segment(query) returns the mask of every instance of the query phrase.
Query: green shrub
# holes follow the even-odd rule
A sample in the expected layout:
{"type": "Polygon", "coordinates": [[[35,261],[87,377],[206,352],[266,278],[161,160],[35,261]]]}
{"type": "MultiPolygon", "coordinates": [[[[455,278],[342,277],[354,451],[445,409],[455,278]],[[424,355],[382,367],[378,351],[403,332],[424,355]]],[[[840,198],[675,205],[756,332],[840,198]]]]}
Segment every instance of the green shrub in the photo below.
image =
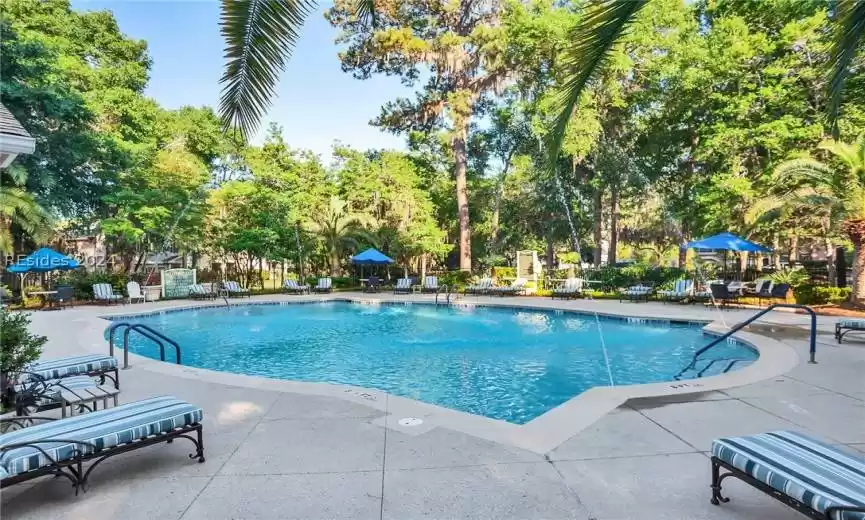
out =
{"type": "Polygon", "coordinates": [[[86,271],[82,269],[76,269],[62,274],[56,281],[56,285],[72,285],[74,298],[79,300],[92,299],[93,295],[92,286],[98,283],[107,283],[111,284],[115,291],[125,295],[127,282],[130,281],[130,277],[123,273],[113,272],[104,270],[90,271],[86,271]]]}
{"type": "Polygon", "coordinates": [[[799,266],[794,268],[785,268],[769,275],[769,279],[776,284],[787,284],[792,288],[796,288],[806,284],[809,280],[809,276],[807,272],[799,266]]]}
{"type": "Polygon", "coordinates": [[[634,264],[625,267],[605,266],[595,269],[585,269],[582,273],[583,278],[599,281],[603,287],[612,289],[631,286],[640,283],[652,283],[657,286],[663,286],[676,280],[685,278],[689,276],[686,270],[675,267],[661,267],[644,264],[634,264]]]}
{"type": "Polygon", "coordinates": [[[10,387],[14,385],[17,375],[31,363],[39,359],[41,355],[43,346],[47,341],[47,337],[30,334],[28,327],[30,320],[30,314],[2,309],[0,313],[0,358],[0,391],[2,391],[2,408],[7,408],[11,403],[10,387]]]}
{"type": "Polygon", "coordinates": [[[455,292],[463,290],[465,286],[469,284],[473,276],[469,271],[454,270],[438,275],[440,286],[444,285],[448,285],[452,292],[455,292]]]}
{"type": "Polygon", "coordinates": [[[504,278],[516,278],[516,268],[510,267],[493,267],[492,269],[493,277],[497,279],[504,278]]]}
{"type": "Polygon", "coordinates": [[[810,284],[805,284],[797,287],[794,292],[795,298],[797,303],[805,305],[839,304],[847,300],[851,292],[851,288],[847,287],[842,288],[840,287],[818,286],[810,284]]]}

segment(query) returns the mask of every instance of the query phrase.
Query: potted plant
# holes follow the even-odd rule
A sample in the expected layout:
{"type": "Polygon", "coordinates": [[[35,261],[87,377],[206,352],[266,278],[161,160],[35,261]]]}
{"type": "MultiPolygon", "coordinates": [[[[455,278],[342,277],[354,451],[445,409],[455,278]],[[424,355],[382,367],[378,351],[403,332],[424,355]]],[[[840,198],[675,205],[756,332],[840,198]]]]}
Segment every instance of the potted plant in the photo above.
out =
{"type": "Polygon", "coordinates": [[[0,314],[0,391],[3,391],[0,395],[0,413],[8,412],[13,408],[14,398],[14,386],[20,372],[40,357],[43,345],[47,342],[47,337],[31,334],[28,329],[31,317],[26,313],[1,309],[0,314]]]}

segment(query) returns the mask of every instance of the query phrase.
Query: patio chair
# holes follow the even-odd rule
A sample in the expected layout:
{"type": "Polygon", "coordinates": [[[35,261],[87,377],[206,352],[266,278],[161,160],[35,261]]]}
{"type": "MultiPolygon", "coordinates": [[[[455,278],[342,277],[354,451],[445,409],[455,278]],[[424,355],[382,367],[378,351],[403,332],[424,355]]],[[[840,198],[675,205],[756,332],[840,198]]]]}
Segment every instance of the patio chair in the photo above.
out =
{"type": "Polygon", "coordinates": [[[393,293],[396,294],[410,294],[412,291],[412,278],[399,278],[394,286],[393,293]]]}
{"type": "Polygon", "coordinates": [[[627,300],[633,302],[645,301],[648,302],[650,297],[654,290],[653,286],[640,283],[639,284],[620,291],[619,297],[619,301],[627,300]]]}
{"type": "Polygon", "coordinates": [[[49,296],[49,301],[52,306],[61,309],[65,306],[70,306],[73,304],[74,294],[73,286],[63,285],[55,286],[56,293],[49,296]]]}
{"type": "Polygon", "coordinates": [[[722,283],[710,284],[710,289],[712,297],[712,300],[722,308],[727,307],[732,304],[738,304],[738,300],[739,296],[738,293],[734,293],[729,290],[728,286],[722,283]]]}
{"type": "Polygon", "coordinates": [[[758,296],[764,293],[768,295],[771,291],[773,284],[772,280],[766,279],[763,279],[755,281],[754,295],[758,296]]]}
{"type": "Polygon", "coordinates": [[[310,292],[310,286],[306,284],[301,285],[297,283],[297,281],[292,279],[288,279],[284,281],[284,291],[290,294],[302,294],[310,292]]]}
{"type": "Polygon", "coordinates": [[[730,500],[722,495],[722,482],[729,477],[734,477],[767,494],[809,518],[831,520],[865,520],[865,458],[819,439],[793,431],[778,431],[754,435],[713,440],[711,448],[711,503],[717,506],[730,500]]]}
{"type": "Polygon", "coordinates": [[[0,488],[48,475],[66,477],[71,481],[77,492],[85,488],[90,474],[102,461],[113,456],[155,444],[170,442],[177,438],[184,438],[193,442],[196,452],[190,455],[201,463],[205,461],[203,444],[202,409],[171,396],[164,396],[144,400],[86,414],[59,419],[36,416],[30,419],[47,422],[0,435],[0,488]]]}
{"type": "Polygon", "coordinates": [[[684,301],[694,297],[694,285],[692,280],[684,279],[676,281],[672,289],[673,290],[667,290],[659,291],[658,293],[665,302],[669,302],[684,301]]]}
{"type": "Polygon", "coordinates": [[[111,285],[107,283],[98,283],[92,285],[94,300],[98,302],[103,302],[109,305],[116,302],[119,303],[124,300],[124,296],[116,293],[111,285]]]}
{"type": "Polygon", "coordinates": [[[779,300],[786,301],[787,295],[790,289],[790,284],[773,284],[768,291],[757,295],[758,301],[762,303],[762,300],[768,300],[770,304],[775,300],[779,300]]]}
{"type": "MultiPolygon", "coordinates": [[[[35,373],[24,371],[19,374],[19,382],[14,387],[13,405],[17,415],[24,416],[64,406],[66,402],[75,403],[78,411],[84,410],[91,411],[96,407],[99,400],[103,401],[105,409],[110,398],[117,407],[117,389],[102,386],[90,376],[86,375],[71,376],[62,378],[46,379],[35,373]],[[84,401],[95,404],[89,405],[79,404],[84,401]]],[[[25,420],[16,424],[20,426],[25,426],[29,423],[25,420]]],[[[64,417],[67,410],[63,409],[64,417]]]]}
{"type": "Polygon", "coordinates": [[[192,284],[188,286],[189,290],[188,297],[194,299],[215,299],[217,295],[214,291],[208,290],[201,284],[192,284]]]}
{"type": "Polygon", "coordinates": [[[321,293],[328,293],[332,292],[332,279],[329,277],[322,277],[324,278],[319,278],[316,286],[312,288],[312,292],[321,293]]]}
{"type": "Polygon", "coordinates": [[[553,299],[557,298],[566,299],[575,298],[583,294],[583,279],[579,278],[567,278],[561,288],[552,289],[551,296],[553,299]]]}
{"type": "Polygon", "coordinates": [[[487,277],[483,277],[478,283],[478,284],[466,286],[464,290],[464,295],[472,294],[481,295],[486,294],[490,292],[493,286],[492,279],[487,277]]]}
{"type": "Polygon", "coordinates": [[[844,336],[852,332],[865,332],[865,320],[861,319],[843,319],[836,322],[834,336],[837,342],[841,344],[843,340],[844,336]]]}
{"type": "Polygon", "coordinates": [[[426,276],[421,287],[421,293],[433,293],[437,292],[439,288],[438,277],[436,276],[426,276]]]}
{"type": "Polygon", "coordinates": [[[139,284],[135,281],[131,281],[127,283],[127,290],[128,300],[130,304],[135,300],[139,300],[143,304],[145,301],[144,295],[142,292],[139,284]]]}
{"type": "Polygon", "coordinates": [[[222,284],[222,288],[227,292],[228,296],[233,297],[251,297],[251,292],[248,288],[244,288],[239,285],[237,281],[223,281],[222,284]]]}
{"type": "Polygon", "coordinates": [[[367,280],[365,285],[363,291],[369,293],[375,293],[379,291],[381,284],[380,279],[376,276],[370,276],[367,280]]]}
{"type": "Polygon", "coordinates": [[[494,287],[490,289],[490,294],[494,294],[502,297],[507,296],[514,296],[525,293],[528,281],[524,278],[516,278],[510,286],[494,287]]]}
{"type": "Polygon", "coordinates": [[[106,377],[114,383],[115,388],[119,389],[119,373],[117,361],[113,356],[98,354],[89,354],[85,355],[68,357],[49,360],[40,360],[27,367],[27,372],[18,381],[25,382],[31,377],[38,377],[44,380],[51,380],[83,375],[100,378],[100,384],[104,384],[106,377]]]}

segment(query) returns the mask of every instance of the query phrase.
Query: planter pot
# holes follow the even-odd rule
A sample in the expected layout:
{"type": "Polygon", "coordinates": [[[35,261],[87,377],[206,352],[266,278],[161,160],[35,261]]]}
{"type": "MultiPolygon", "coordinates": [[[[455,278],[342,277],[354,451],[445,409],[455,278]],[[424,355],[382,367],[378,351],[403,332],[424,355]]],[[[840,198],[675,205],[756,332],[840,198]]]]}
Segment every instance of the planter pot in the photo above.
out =
{"type": "Polygon", "coordinates": [[[143,286],[142,290],[145,297],[145,301],[158,301],[161,297],[162,285],[152,285],[150,286],[143,286]]]}

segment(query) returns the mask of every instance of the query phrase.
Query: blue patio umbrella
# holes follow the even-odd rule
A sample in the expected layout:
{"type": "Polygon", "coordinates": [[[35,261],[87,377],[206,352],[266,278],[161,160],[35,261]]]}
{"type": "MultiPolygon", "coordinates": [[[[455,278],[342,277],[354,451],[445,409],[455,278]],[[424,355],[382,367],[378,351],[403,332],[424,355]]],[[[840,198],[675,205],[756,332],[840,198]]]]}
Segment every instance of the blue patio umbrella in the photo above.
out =
{"type": "Polygon", "coordinates": [[[50,248],[42,248],[7,268],[9,272],[21,274],[30,273],[42,273],[57,270],[71,270],[79,267],[80,263],[74,259],[58,252],[50,248]]]}
{"type": "Polygon", "coordinates": [[[393,263],[395,261],[374,248],[370,248],[352,257],[351,262],[357,265],[384,265],[393,263]]]}
{"type": "Polygon", "coordinates": [[[771,252],[771,249],[739,237],[728,232],[724,232],[716,235],[686,244],[684,248],[693,249],[702,249],[725,250],[748,252],[765,252],[763,253],[771,252]]]}

